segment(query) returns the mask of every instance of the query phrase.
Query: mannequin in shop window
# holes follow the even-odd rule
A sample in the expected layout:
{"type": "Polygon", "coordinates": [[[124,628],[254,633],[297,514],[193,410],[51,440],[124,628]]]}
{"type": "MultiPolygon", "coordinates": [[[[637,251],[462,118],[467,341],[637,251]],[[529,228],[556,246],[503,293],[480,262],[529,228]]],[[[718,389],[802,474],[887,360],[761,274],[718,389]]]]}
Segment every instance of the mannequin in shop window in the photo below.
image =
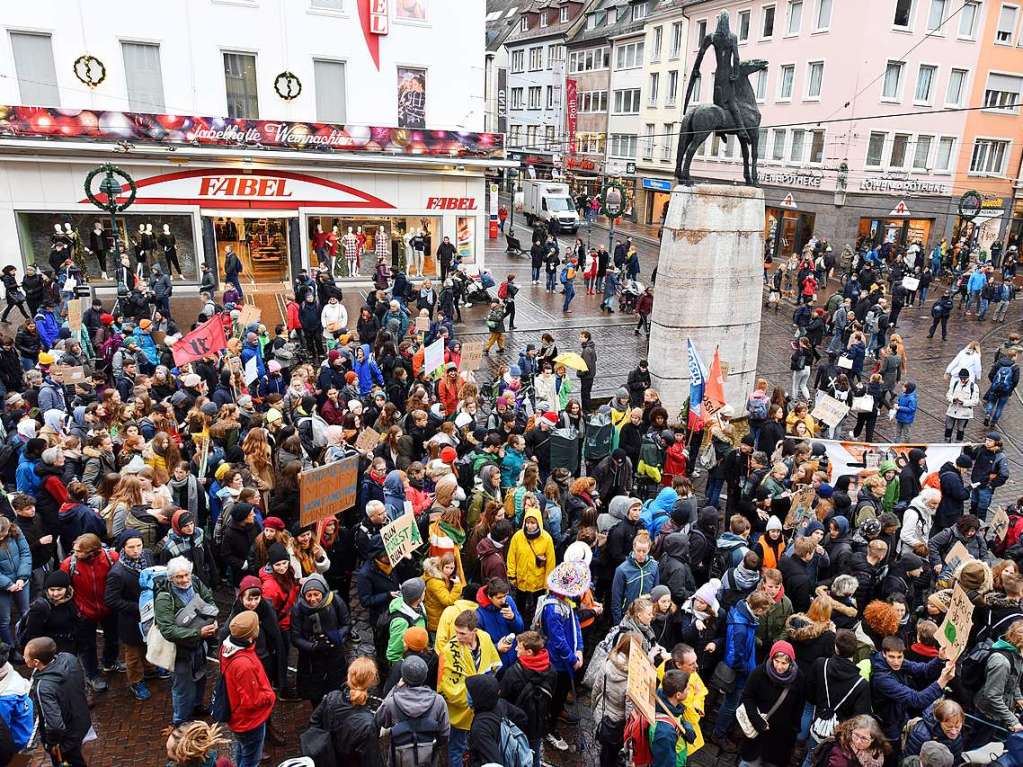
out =
{"type": "Polygon", "coordinates": [[[152,224],[146,224],[143,236],[143,243],[147,255],[155,254],[157,247],[157,239],[154,233],[152,224]]]}
{"type": "Polygon", "coordinates": [[[162,226],[162,230],[158,238],[158,243],[162,249],[166,263],[168,277],[171,273],[172,269],[177,273],[179,277],[183,277],[179,262],[176,249],[176,237],[171,233],[169,225],[165,223],[162,226]]]}
{"type": "Polygon", "coordinates": [[[106,232],[104,231],[102,223],[98,221],[94,223],[94,227],[90,234],[88,251],[97,258],[97,259],[103,281],[108,279],[108,269],[107,254],[110,249],[106,232]]]}
{"type": "Polygon", "coordinates": [[[357,275],[358,248],[359,248],[358,240],[353,231],[353,227],[348,227],[346,233],[343,237],[341,243],[346,263],[346,277],[353,277],[357,275]]]}
{"type": "Polygon", "coordinates": [[[414,266],[417,277],[422,277],[425,264],[425,255],[426,241],[422,230],[417,230],[414,235],[411,242],[413,250],[414,266]]]}
{"type": "Polygon", "coordinates": [[[73,258],[81,262],[82,250],[81,239],[77,230],[75,230],[70,222],[65,222],[64,227],[64,235],[68,243],[68,249],[73,258]]]}
{"type": "Polygon", "coordinates": [[[386,262],[388,261],[391,253],[390,244],[390,237],[387,231],[383,226],[378,227],[374,236],[374,251],[378,261],[382,259],[386,262]]]}
{"type": "Polygon", "coordinates": [[[134,248],[136,259],[136,278],[144,279],[144,272],[148,254],[145,245],[145,225],[140,223],[135,239],[134,248]]]}
{"type": "Polygon", "coordinates": [[[326,265],[332,276],[336,267],[338,249],[342,238],[340,232],[339,228],[335,223],[327,237],[327,249],[328,259],[326,265]]]}
{"type": "Polygon", "coordinates": [[[322,267],[327,263],[328,245],[328,234],[324,232],[322,224],[316,224],[312,239],[313,251],[317,254],[318,264],[322,267]]]}
{"type": "Polygon", "coordinates": [[[357,271],[361,269],[361,257],[366,248],[367,237],[363,230],[361,226],[357,228],[356,237],[358,244],[356,255],[356,263],[357,271]]]}
{"type": "Polygon", "coordinates": [[[405,269],[401,269],[398,271],[407,271],[410,275],[414,268],[415,254],[413,244],[413,240],[415,236],[415,231],[410,228],[404,236],[405,250],[405,269]]]}

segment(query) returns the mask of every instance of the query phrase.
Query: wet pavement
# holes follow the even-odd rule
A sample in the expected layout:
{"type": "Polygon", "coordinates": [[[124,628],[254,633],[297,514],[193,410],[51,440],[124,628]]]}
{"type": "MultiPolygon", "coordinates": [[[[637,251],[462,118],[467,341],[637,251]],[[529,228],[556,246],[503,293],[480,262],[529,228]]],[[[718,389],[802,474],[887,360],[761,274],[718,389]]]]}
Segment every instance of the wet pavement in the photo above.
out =
{"type": "MultiPolygon", "coordinates": [[[[561,351],[578,351],[578,331],[588,329],[594,336],[598,360],[594,397],[609,397],[646,353],[646,338],[634,335],[635,317],[621,314],[603,315],[597,309],[601,298],[578,292],[571,316],[561,313],[561,296],[547,293],[542,286],[531,286],[528,255],[511,259],[492,240],[486,261],[498,282],[513,271],[522,288],[517,301],[517,329],[509,333],[505,355],[486,358],[479,373],[484,379],[496,371],[498,364],[514,362],[527,343],[538,343],[542,332],[552,332],[561,351]]],[[[942,440],[945,405],[944,369],[955,354],[972,339],[982,342],[985,373],[991,360],[991,351],[1007,337],[1009,331],[1020,327],[1021,304],[1017,302],[1009,311],[1007,323],[978,322],[955,314],[949,324],[949,341],[925,338],[930,325],[929,306],[904,309],[898,330],[907,343],[908,379],[918,383],[919,408],[913,434],[916,440],[942,440]]],[[[124,674],[111,674],[111,691],[98,695],[93,714],[99,739],[84,748],[90,764],[148,767],[165,764],[162,730],[170,721],[169,681],[152,682],[153,698],[145,703],[137,702],[127,689],[124,674]]],[[[779,312],[765,314],[761,333],[760,374],[787,388],[791,380],[788,365],[792,306],[784,303],[779,312]]],[[[1005,441],[1012,476],[1008,485],[996,492],[996,504],[1023,495],[1023,454],[1016,436],[1023,421],[1023,405],[1013,396],[999,425],[1005,441]]],[[[567,743],[583,745],[582,752],[545,752],[544,760],[567,767],[596,762],[595,726],[583,699],[581,725],[561,731],[567,743]]],[[[296,752],[298,734],[307,726],[310,709],[308,703],[287,701],[279,703],[273,720],[286,737],[287,747],[267,747],[274,764],[296,752]]],[[[483,307],[462,310],[465,322],[456,329],[461,338],[486,338],[483,307]]],[[[690,760],[701,767],[737,764],[737,756],[720,754],[710,743],[690,760]]],[[[648,276],[655,262],[654,243],[637,239],[643,279],[648,276]]],[[[980,408],[967,430],[967,439],[980,440],[985,432],[980,408]]],[[[346,302],[351,318],[357,316],[359,297],[357,290],[346,290],[346,302]]],[[[881,442],[894,436],[887,418],[878,419],[877,438],[881,442]]],[[[182,317],[192,302],[175,299],[175,309],[182,317]]],[[[596,225],[590,234],[594,243],[608,234],[596,225]]],[[[529,231],[517,229],[521,239],[528,243],[529,231]]],[[[571,238],[561,237],[563,253],[571,238]]],[[[33,764],[48,763],[40,754],[33,764]]]]}

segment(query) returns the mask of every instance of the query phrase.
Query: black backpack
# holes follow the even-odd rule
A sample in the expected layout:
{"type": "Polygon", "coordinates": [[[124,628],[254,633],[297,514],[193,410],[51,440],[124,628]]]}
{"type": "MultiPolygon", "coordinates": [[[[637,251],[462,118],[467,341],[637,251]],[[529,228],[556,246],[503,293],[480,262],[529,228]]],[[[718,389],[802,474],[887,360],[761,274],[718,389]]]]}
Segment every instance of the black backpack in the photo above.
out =
{"type": "Polygon", "coordinates": [[[986,666],[993,653],[1002,653],[1011,659],[1009,651],[1004,649],[993,649],[994,639],[988,638],[979,642],[970,649],[962,654],[958,662],[956,677],[961,687],[971,700],[976,693],[982,688],[986,680],[986,666]]]}
{"type": "Polygon", "coordinates": [[[552,700],[552,691],[539,684],[532,683],[527,677],[522,689],[514,702],[517,707],[523,711],[526,716],[528,725],[528,731],[534,734],[543,733],[547,721],[550,704],[552,700]]]}
{"type": "Polygon", "coordinates": [[[708,574],[710,578],[722,579],[731,567],[731,561],[732,549],[715,548],[711,560],[708,574]]]}

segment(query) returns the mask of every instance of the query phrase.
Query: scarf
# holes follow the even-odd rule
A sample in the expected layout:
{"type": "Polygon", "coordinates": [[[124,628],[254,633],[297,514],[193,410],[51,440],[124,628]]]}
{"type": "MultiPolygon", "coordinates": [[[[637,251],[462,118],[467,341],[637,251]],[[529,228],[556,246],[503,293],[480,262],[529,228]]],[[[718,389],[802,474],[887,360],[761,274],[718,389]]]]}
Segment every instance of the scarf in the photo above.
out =
{"type": "Polygon", "coordinates": [[[466,539],[466,533],[461,529],[441,520],[438,524],[439,529],[446,535],[460,548],[466,539]]]}
{"type": "Polygon", "coordinates": [[[152,556],[150,552],[144,549],[138,559],[132,559],[128,557],[122,548],[120,552],[120,560],[126,568],[136,573],[141,573],[141,571],[153,565],[152,556]]]}
{"type": "Polygon", "coordinates": [[[863,767],[880,767],[884,762],[884,756],[880,751],[876,751],[869,749],[860,749],[853,747],[853,751],[857,761],[863,767]]]}
{"type": "Polygon", "coordinates": [[[793,661],[787,672],[783,675],[778,674],[772,661],[769,657],[764,666],[765,671],[770,680],[784,687],[790,686],[796,679],[798,672],[797,662],[793,661]]]}
{"type": "Polygon", "coordinates": [[[195,527],[192,537],[184,537],[172,530],[168,534],[165,544],[165,550],[172,556],[187,556],[192,550],[201,548],[204,540],[204,532],[202,528],[195,527]]]}
{"type": "Polygon", "coordinates": [[[171,587],[172,591],[184,605],[188,605],[197,595],[194,586],[191,586],[187,589],[182,589],[173,584],[171,587]]]}
{"type": "Polygon", "coordinates": [[[179,499],[182,488],[186,489],[187,506],[185,507],[197,520],[198,516],[198,483],[192,475],[187,475],[184,480],[179,481],[172,476],[168,483],[172,489],[175,499],[179,499]]]}
{"type": "Polygon", "coordinates": [[[733,575],[735,583],[738,589],[742,591],[750,591],[755,588],[760,579],[760,572],[750,570],[744,567],[744,565],[741,561],[733,570],[733,575]]]}
{"type": "Polygon", "coordinates": [[[695,609],[695,597],[690,597],[683,603],[682,610],[695,616],[696,619],[705,623],[715,616],[712,612],[695,609]]]}
{"type": "Polygon", "coordinates": [[[518,660],[523,667],[532,671],[544,673],[550,667],[550,663],[548,651],[544,649],[532,655],[525,655],[519,656],[518,660]]]}

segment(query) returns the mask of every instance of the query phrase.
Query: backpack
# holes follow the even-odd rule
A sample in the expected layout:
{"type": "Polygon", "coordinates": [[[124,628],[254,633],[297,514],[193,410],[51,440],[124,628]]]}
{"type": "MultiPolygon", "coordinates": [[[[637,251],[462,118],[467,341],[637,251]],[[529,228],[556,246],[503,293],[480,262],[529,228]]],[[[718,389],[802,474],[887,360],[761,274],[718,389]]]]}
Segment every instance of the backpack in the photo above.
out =
{"type": "Polygon", "coordinates": [[[991,392],[997,394],[1007,394],[1012,391],[1013,365],[1002,365],[998,367],[992,380],[991,388],[991,392]]]}
{"type": "Polygon", "coordinates": [[[213,721],[219,723],[227,723],[231,716],[231,708],[226,683],[226,679],[224,674],[220,673],[211,699],[210,710],[210,716],[213,721]]]}
{"type": "Polygon", "coordinates": [[[654,761],[647,736],[649,725],[645,719],[637,710],[633,710],[626,722],[623,734],[623,748],[627,755],[626,763],[638,767],[650,767],[654,761]]]}
{"type": "MultiPolygon", "coordinates": [[[[499,741],[501,757],[501,764],[505,767],[533,767],[533,752],[524,733],[510,720],[505,717],[500,717],[500,737],[499,741]]],[[[495,712],[487,712],[481,716],[500,716],[495,712]]]]}
{"type": "Polygon", "coordinates": [[[416,718],[402,720],[390,729],[391,766],[396,767],[429,767],[433,760],[437,740],[442,727],[436,719],[424,715],[416,718]]]}
{"type": "Polygon", "coordinates": [[[731,549],[715,548],[711,560],[709,571],[709,578],[722,579],[731,567],[731,549]]]}
{"type": "Polygon", "coordinates": [[[166,581],[167,575],[165,566],[159,565],[143,569],[139,576],[139,585],[140,589],[139,604],[140,621],[139,626],[141,634],[144,639],[148,636],[149,631],[155,620],[155,588],[158,584],[166,581]]]}
{"type": "Polygon", "coordinates": [[[768,416],[768,405],[765,398],[751,398],[749,404],[748,411],[750,420],[766,420],[768,416]]]}
{"type": "Polygon", "coordinates": [[[836,705],[831,706],[830,689],[828,681],[828,663],[829,659],[825,659],[823,676],[827,705],[823,707],[818,707],[810,727],[810,732],[816,740],[820,742],[832,737],[839,722],[837,713],[841,707],[863,681],[862,677],[857,677],[853,685],[836,705]]]}
{"type": "Polygon", "coordinates": [[[503,282],[498,289],[497,294],[500,299],[504,299],[508,297],[508,282],[503,282]]]}
{"type": "Polygon", "coordinates": [[[560,273],[559,280],[562,285],[567,284],[568,280],[569,271],[569,267],[565,266],[560,273]]]}
{"type": "Polygon", "coordinates": [[[998,639],[1005,630],[1014,622],[1018,620],[1023,620],[1023,613],[1019,612],[1011,613],[995,623],[991,624],[991,615],[989,611],[987,618],[987,623],[977,632],[977,641],[980,642],[990,639],[992,642],[998,639]]]}
{"type": "Polygon", "coordinates": [[[879,330],[879,321],[880,313],[872,309],[867,314],[864,321],[864,329],[875,335],[879,330]]]}
{"type": "Polygon", "coordinates": [[[994,639],[988,638],[979,642],[961,655],[957,665],[956,676],[965,692],[969,695],[969,701],[982,688],[986,680],[986,665],[992,654],[997,653],[1002,653],[1009,657],[1009,651],[1002,649],[993,649],[994,639]]]}
{"type": "Polygon", "coordinates": [[[549,707],[552,700],[552,691],[539,684],[527,680],[513,703],[526,714],[529,732],[542,733],[548,717],[549,707]]]}
{"type": "MultiPolygon", "coordinates": [[[[15,640],[15,647],[19,652],[23,650],[28,641],[32,638],[28,634],[28,617],[30,611],[25,611],[18,619],[16,623],[14,632],[15,640]]],[[[35,600],[46,604],[47,615],[52,608],[48,600],[44,596],[41,600],[35,600]]]]}

